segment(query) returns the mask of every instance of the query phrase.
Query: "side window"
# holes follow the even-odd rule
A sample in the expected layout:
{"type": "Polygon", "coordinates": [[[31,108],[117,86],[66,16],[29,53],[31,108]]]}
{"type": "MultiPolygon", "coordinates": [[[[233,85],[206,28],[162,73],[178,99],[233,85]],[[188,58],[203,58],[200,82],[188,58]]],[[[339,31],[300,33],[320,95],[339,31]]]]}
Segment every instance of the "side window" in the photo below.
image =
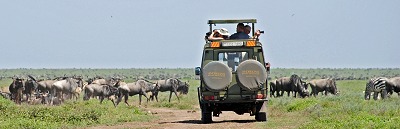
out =
{"type": "Polygon", "coordinates": [[[248,52],[219,52],[218,55],[218,61],[220,61],[229,66],[232,70],[232,72],[235,72],[239,64],[245,60],[249,59],[248,54],[248,52]]]}

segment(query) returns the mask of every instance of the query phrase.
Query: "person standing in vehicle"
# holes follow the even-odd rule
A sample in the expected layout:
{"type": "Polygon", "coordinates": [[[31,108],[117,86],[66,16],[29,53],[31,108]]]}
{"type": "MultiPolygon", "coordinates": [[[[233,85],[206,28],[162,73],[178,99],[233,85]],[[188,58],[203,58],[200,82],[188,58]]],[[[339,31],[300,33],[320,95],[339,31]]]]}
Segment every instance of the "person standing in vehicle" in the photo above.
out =
{"type": "MultiPolygon", "coordinates": [[[[251,27],[248,25],[246,25],[245,28],[245,32],[248,36],[249,35],[251,31],[251,27]]],[[[257,30],[252,38],[257,39],[259,39],[257,38],[261,35],[261,31],[259,30],[257,30]]]]}
{"type": "Polygon", "coordinates": [[[214,30],[208,38],[208,40],[219,40],[228,39],[229,33],[227,29],[223,28],[219,29],[214,30]]]}
{"type": "Polygon", "coordinates": [[[236,30],[236,33],[231,35],[229,38],[230,39],[248,39],[251,37],[245,33],[245,27],[243,23],[238,23],[236,30]]]}

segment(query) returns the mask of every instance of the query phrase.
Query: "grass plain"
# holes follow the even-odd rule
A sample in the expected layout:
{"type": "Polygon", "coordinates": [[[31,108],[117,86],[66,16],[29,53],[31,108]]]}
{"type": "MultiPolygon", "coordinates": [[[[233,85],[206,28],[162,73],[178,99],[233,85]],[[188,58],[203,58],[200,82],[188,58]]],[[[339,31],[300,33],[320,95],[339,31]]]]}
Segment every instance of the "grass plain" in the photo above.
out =
{"type": "MultiPolygon", "coordinates": [[[[334,96],[334,95],[311,97],[302,99],[284,96],[277,98],[270,98],[267,106],[268,112],[268,122],[261,123],[257,123],[260,128],[369,128],[400,128],[400,97],[394,95],[385,100],[363,100],[363,92],[367,80],[341,80],[336,83],[341,94],[334,96]]],[[[28,105],[27,104],[17,105],[6,99],[0,98],[0,128],[66,128],[85,127],[97,125],[113,125],[124,122],[135,121],[149,121],[156,118],[144,111],[138,105],[138,96],[129,97],[129,103],[134,106],[127,106],[121,103],[116,109],[109,100],[99,105],[99,101],[94,99],[87,101],[80,100],[76,101],[68,101],[64,104],[60,106],[28,105]]],[[[10,76],[31,74],[47,76],[77,75],[93,76],[98,75],[118,75],[126,76],[127,80],[134,81],[137,76],[148,77],[159,77],[180,76],[183,81],[189,81],[190,87],[188,95],[181,95],[180,103],[173,94],[171,103],[168,102],[169,93],[160,93],[160,102],[154,102],[144,103],[143,106],[170,108],[186,110],[199,110],[196,89],[199,84],[199,80],[195,80],[193,75],[193,69],[140,69],[140,74],[134,71],[115,69],[118,71],[97,69],[95,70],[86,70],[76,69],[71,71],[65,70],[51,70],[45,69],[45,72],[38,70],[20,69],[15,71],[8,70],[0,75],[5,77],[0,80],[0,87],[7,87],[11,82],[10,76]],[[86,74],[79,74],[84,70],[86,74]]],[[[323,75],[350,76],[358,77],[362,76],[395,76],[400,74],[399,69],[372,69],[368,70],[358,69],[351,71],[351,69],[346,69],[343,75],[338,72],[331,69],[319,69],[314,69],[310,72],[302,69],[272,69],[271,76],[289,76],[294,73],[305,76],[323,75]]]]}

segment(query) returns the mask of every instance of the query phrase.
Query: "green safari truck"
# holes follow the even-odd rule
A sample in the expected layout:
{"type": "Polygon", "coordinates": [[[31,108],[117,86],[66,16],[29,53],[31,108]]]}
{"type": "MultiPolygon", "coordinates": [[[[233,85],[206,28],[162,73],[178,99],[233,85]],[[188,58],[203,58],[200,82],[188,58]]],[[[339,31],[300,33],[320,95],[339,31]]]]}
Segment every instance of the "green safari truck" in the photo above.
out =
{"type": "MultiPolygon", "coordinates": [[[[266,104],[268,100],[267,95],[267,75],[268,75],[266,62],[264,58],[264,54],[262,45],[258,39],[252,38],[248,39],[233,39],[211,40],[206,39],[204,46],[202,55],[201,66],[195,68],[195,74],[200,76],[200,85],[198,88],[198,98],[201,111],[201,119],[203,123],[212,123],[212,117],[217,117],[224,111],[232,111],[239,115],[247,113],[251,116],[255,116],[255,120],[260,121],[267,121],[266,104]]],[[[257,21],[256,19],[236,19],[234,20],[209,20],[210,32],[213,32],[213,26],[220,24],[231,24],[235,26],[239,23],[251,25],[252,29],[251,33],[254,35],[255,31],[254,26],[257,21]]]]}

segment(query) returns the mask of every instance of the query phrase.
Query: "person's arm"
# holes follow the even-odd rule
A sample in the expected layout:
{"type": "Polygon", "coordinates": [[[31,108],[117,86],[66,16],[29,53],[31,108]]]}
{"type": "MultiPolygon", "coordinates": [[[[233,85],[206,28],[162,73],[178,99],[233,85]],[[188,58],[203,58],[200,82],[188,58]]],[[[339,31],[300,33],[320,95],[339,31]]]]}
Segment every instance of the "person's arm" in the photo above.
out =
{"type": "Polygon", "coordinates": [[[221,40],[224,38],[220,37],[214,37],[216,31],[213,31],[209,37],[208,36],[208,40],[221,40]]]}
{"type": "Polygon", "coordinates": [[[254,35],[253,38],[254,39],[258,39],[261,34],[260,30],[257,30],[254,35]]]}

